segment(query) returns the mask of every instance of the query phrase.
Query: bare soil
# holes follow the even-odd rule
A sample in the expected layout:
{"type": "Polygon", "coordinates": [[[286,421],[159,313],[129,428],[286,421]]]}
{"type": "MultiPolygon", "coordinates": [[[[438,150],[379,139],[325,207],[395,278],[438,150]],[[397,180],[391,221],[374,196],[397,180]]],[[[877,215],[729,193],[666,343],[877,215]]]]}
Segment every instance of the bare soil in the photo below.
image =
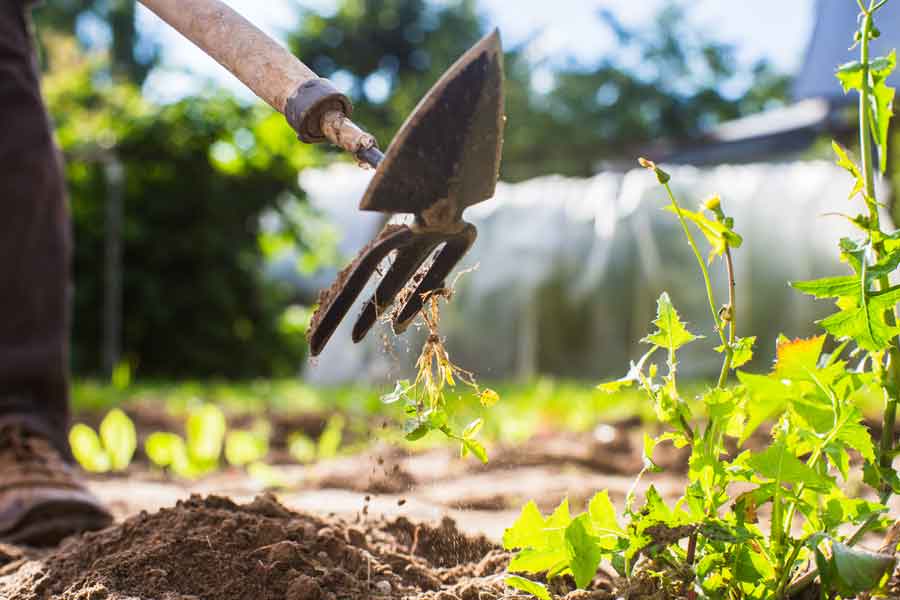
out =
{"type": "Polygon", "coordinates": [[[71,538],[56,550],[43,555],[27,550],[0,570],[8,574],[0,578],[0,597],[21,599],[98,600],[202,599],[207,600],[318,600],[410,597],[472,600],[498,597],[503,591],[500,575],[508,562],[507,555],[482,536],[469,537],[461,534],[448,518],[435,527],[413,523],[404,518],[349,521],[337,518],[322,518],[288,510],[270,495],[263,495],[243,506],[221,496],[193,497],[152,514],[142,512],[104,531],[71,538]]]}

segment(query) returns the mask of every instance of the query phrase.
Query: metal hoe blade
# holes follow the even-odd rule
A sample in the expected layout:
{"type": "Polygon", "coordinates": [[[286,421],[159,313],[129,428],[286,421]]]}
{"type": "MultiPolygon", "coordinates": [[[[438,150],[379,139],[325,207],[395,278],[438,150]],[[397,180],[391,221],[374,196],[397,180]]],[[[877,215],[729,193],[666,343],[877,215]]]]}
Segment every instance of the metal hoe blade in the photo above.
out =
{"type": "Polygon", "coordinates": [[[461,57],[428,92],[398,132],[361,200],[360,209],[390,213],[412,213],[415,217],[412,225],[389,225],[341,272],[333,285],[320,294],[319,308],[313,318],[308,336],[312,356],[318,355],[384,258],[393,252],[395,258],[371,299],[365,303],[353,331],[353,341],[360,341],[380,316],[392,307],[398,297],[404,303],[393,314],[394,332],[401,333],[423,306],[422,295],[444,286],[445,279],[474,242],[477,234],[474,226],[462,220],[464,208],[493,196],[499,170],[504,119],[502,51],[498,32],[494,31],[481,40],[461,57]]]}

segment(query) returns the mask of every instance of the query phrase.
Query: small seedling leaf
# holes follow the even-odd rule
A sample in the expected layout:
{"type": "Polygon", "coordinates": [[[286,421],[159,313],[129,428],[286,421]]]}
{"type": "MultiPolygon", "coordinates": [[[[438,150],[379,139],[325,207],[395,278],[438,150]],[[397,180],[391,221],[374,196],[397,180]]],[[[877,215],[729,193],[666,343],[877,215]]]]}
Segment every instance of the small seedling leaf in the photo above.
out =
{"type": "MultiPolygon", "coordinates": [[[[488,463],[488,455],[483,445],[478,441],[471,439],[463,439],[461,443],[464,450],[470,452],[480,460],[484,464],[488,463]]],[[[466,457],[464,453],[462,457],[466,457]]]]}
{"type": "Polygon", "coordinates": [[[187,454],[186,447],[183,439],[177,434],[166,432],[157,432],[149,435],[145,442],[144,449],[149,459],[156,465],[163,468],[171,466],[175,462],[187,454]]]}
{"type": "Polygon", "coordinates": [[[532,595],[541,600],[551,600],[550,594],[544,585],[538,582],[515,575],[509,575],[505,581],[506,585],[532,595]]]}
{"type": "Polygon", "coordinates": [[[135,427],[131,419],[121,409],[112,409],[104,418],[99,427],[100,438],[108,456],[111,469],[115,471],[120,471],[127,468],[132,459],[137,446],[137,436],[135,427]]]}
{"type": "Polygon", "coordinates": [[[188,455],[192,461],[207,462],[218,461],[221,454],[226,430],[226,422],[224,414],[218,407],[212,404],[205,404],[191,411],[186,423],[186,440],[188,455]]]}
{"type": "Polygon", "coordinates": [[[246,469],[249,476],[262,485],[267,488],[283,488],[288,485],[288,481],[283,470],[275,466],[267,464],[258,460],[247,465],[246,469]]]}
{"type": "Polygon", "coordinates": [[[288,443],[288,451],[295,460],[301,463],[309,463],[315,461],[317,448],[315,443],[311,438],[300,432],[295,432],[289,436],[288,443]]]}
{"type": "Polygon", "coordinates": [[[540,548],[545,546],[547,536],[544,530],[546,523],[535,502],[532,500],[525,504],[519,516],[510,528],[504,531],[502,542],[505,549],[510,550],[529,548],[540,548]]]}
{"type": "Polygon", "coordinates": [[[577,587],[584,589],[589,585],[595,576],[603,555],[602,549],[597,545],[596,541],[591,534],[591,522],[589,514],[582,514],[571,522],[566,529],[565,536],[569,567],[573,574],[577,587]]]}
{"type": "Polygon", "coordinates": [[[328,459],[337,456],[343,437],[343,431],[345,424],[345,418],[338,413],[329,418],[323,431],[319,438],[317,445],[317,452],[319,459],[328,459]]]}
{"type": "Polygon", "coordinates": [[[616,510],[609,497],[608,492],[606,490],[596,493],[589,503],[588,508],[588,512],[593,533],[599,538],[601,543],[604,547],[611,548],[615,546],[619,534],[624,535],[625,533],[620,526],[617,519],[616,510]]]}
{"type": "MultiPolygon", "coordinates": [[[[753,348],[756,342],[756,336],[748,337],[736,337],[732,350],[732,358],[731,369],[737,369],[749,362],[753,357],[753,348]]],[[[715,349],[718,353],[723,353],[727,350],[727,345],[719,345],[715,349]]]]}
{"type": "Polygon", "coordinates": [[[633,384],[640,381],[643,369],[646,362],[660,346],[654,346],[640,358],[637,363],[631,362],[628,373],[619,379],[614,381],[598,384],[597,389],[609,394],[616,393],[627,387],[629,387],[633,384]]]}
{"type": "Polygon", "coordinates": [[[225,457],[228,464],[239,467],[260,461],[268,454],[268,437],[258,432],[242,430],[228,432],[225,441],[225,457]]]}
{"type": "Polygon", "coordinates": [[[667,293],[663,292],[660,296],[657,303],[657,318],[653,321],[658,330],[646,337],[641,341],[668,349],[670,352],[674,352],[683,346],[697,339],[702,338],[702,336],[695,335],[688,331],[685,325],[681,320],[667,293]]]}
{"type": "Polygon", "coordinates": [[[110,458],[104,450],[100,439],[94,430],[88,426],[80,423],[73,426],[69,433],[69,441],[73,456],[84,469],[90,472],[107,472],[110,468],[110,458]]]}

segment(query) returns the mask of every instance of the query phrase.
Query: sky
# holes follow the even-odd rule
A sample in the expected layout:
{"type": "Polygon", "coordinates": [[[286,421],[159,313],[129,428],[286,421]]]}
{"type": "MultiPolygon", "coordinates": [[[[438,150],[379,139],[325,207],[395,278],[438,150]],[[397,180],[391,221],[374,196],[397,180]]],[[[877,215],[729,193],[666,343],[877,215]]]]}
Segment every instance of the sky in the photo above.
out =
{"type": "MultiPolygon", "coordinates": [[[[647,23],[667,0],[490,0],[478,0],[486,25],[499,27],[505,44],[513,45],[531,38],[530,50],[532,58],[553,64],[573,58],[584,63],[592,63],[616,53],[615,39],[595,15],[601,9],[610,10],[624,25],[637,26],[647,23]]],[[[717,40],[735,44],[740,62],[749,64],[760,58],[768,58],[781,72],[794,73],[801,62],[812,27],[813,0],[693,0],[686,4],[690,22],[717,40]]],[[[164,68],[154,73],[146,83],[145,92],[157,101],[170,101],[212,85],[222,85],[246,100],[252,95],[225,70],[141,6],[139,16],[139,27],[162,40],[164,68]]],[[[334,9],[334,0],[224,0],[269,34],[279,38],[297,23],[296,5],[327,11],[334,9]]]]}

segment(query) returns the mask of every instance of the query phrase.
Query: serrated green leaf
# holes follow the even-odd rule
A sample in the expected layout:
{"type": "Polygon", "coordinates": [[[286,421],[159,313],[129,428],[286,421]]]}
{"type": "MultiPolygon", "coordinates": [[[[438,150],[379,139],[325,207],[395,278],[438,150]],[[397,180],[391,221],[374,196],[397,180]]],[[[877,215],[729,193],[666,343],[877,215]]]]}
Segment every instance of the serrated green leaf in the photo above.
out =
{"type": "Polygon", "coordinates": [[[624,534],[624,530],[619,525],[617,518],[616,510],[610,499],[607,491],[604,490],[594,495],[588,505],[588,513],[594,535],[600,537],[604,547],[612,547],[615,543],[618,534],[624,534]],[[608,538],[613,544],[607,544],[602,538],[608,538]]]}
{"type": "Polygon", "coordinates": [[[545,520],[533,499],[524,505],[519,516],[510,528],[505,529],[502,540],[503,547],[507,550],[535,547],[542,547],[546,545],[545,520]]]}
{"type": "MultiPolygon", "coordinates": [[[[744,365],[753,358],[753,347],[757,340],[756,336],[750,336],[748,337],[736,337],[732,350],[732,358],[731,369],[736,369],[744,365]]],[[[720,353],[725,353],[727,345],[719,345],[714,349],[720,353]]]]}
{"type": "Polygon", "coordinates": [[[94,430],[86,425],[80,423],[73,426],[69,433],[69,443],[73,455],[82,468],[90,472],[107,472],[110,468],[110,457],[105,451],[100,439],[94,430]]]}
{"type": "Polygon", "coordinates": [[[734,248],[740,247],[743,241],[741,236],[723,224],[706,216],[701,212],[692,211],[682,208],[676,209],[675,205],[669,205],[664,209],[675,214],[681,213],[681,215],[695,224],[711,246],[708,262],[711,262],[714,257],[723,255],[727,246],[734,248]]]}
{"type": "Polygon", "coordinates": [[[137,446],[137,434],[133,421],[121,410],[117,408],[109,411],[102,421],[99,427],[100,438],[104,448],[109,457],[110,468],[114,471],[120,471],[126,469],[131,461],[137,446]]]}
{"type": "Polygon", "coordinates": [[[570,522],[565,531],[565,539],[569,565],[578,587],[584,589],[590,584],[597,572],[603,553],[590,532],[591,522],[588,514],[583,514],[570,522]]]}
{"type": "Polygon", "coordinates": [[[792,389],[780,380],[769,376],[753,374],[737,371],[738,379],[745,388],[747,393],[745,412],[746,420],[739,439],[740,444],[747,440],[764,422],[768,421],[785,410],[792,395],[792,389]]]}
{"type": "Polygon", "coordinates": [[[653,460],[654,451],[658,441],[645,432],[643,435],[643,449],[642,456],[644,467],[652,472],[659,472],[661,469],[657,466],[653,460]]]}
{"type": "Polygon", "coordinates": [[[879,149],[879,168],[882,173],[886,172],[887,164],[888,138],[891,119],[893,115],[893,103],[895,95],[895,89],[886,84],[886,79],[894,69],[896,65],[896,51],[892,50],[888,56],[875,58],[870,64],[870,71],[872,79],[872,119],[871,123],[873,136],[879,149]]]}
{"type": "Polygon", "coordinates": [[[859,408],[855,406],[846,408],[841,423],[835,437],[860,453],[868,462],[875,462],[875,456],[874,447],[870,431],[864,424],[864,418],[859,408]]]}
{"type": "Polygon", "coordinates": [[[515,575],[510,575],[505,580],[506,585],[524,592],[531,594],[540,600],[551,600],[551,596],[543,584],[515,575]]]}
{"type": "Polygon", "coordinates": [[[819,359],[821,355],[825,340],[825,335],[808,338],[797,338],[792,340],[780,335],[776,344],[776,360],[773,372],[774,377],[780,379],[793,379],[804,380],[808,379],[810,374],[816,371],[819,359]]]}
{"type": "Polygon", "coordinates": [[[852,275],[841,276],[822,278],[814,280],[800,281],[789,282],[791,286],[801,292],[819,298],[828,298],[846,296],[858,296],[860,291],[860,278],[852,275]]]}
{"type": "Polygon", "coordinates": [[[849,156],[846,150],[839,144],[832,139],[832,147],[838,159],[836,164],[849,172],[854,179],[854,185],[848,197],[852,198],[864,190],[865,182],[859,169],[849,156]]]}
{"type": "Polygon", "coordinates": [[[644,366],[647,361],[660,346],[654,346],[640,358],[637,363],[631,362],[628,373],[618,380],[599,384],[597,389],[607,393],[615,393],[640,381],[644,366]]]}
{"type": "Polygon", "coordinates": [[[839,81],[845,94],[851,90],[861,90],[863,81],[863,65],[858,61],[850,61],[839,66],[836,71],[835,76],[839,81]]]}
{"type": "Polygon", "coordinates": [[[801,461],[793,454],[784,442],[779,440],[761,452],[752,454],[747,462],[756,472],[764,478],[774,481],[778,485],[785,485],[796,486],[802,483],[810,489],[828,489],[829,483],[821,475],[801,461]]]}
{"type": "Polygon", "coordinates": [[[893,555],[876,553],[858,548],[853,548],[835,540],[832,544],[832,553],[831,562],[833,566],[833,575],[841,593],[846,597],[851,597],[863,592],[872,590],[877,587],[884,576],[893,570],[895,559],[893,555]]]}
{"type": "Polygon", "coordinates": [[[900,299],[900,286],[896,286],[883,291],[870,293],[863,304],[852,304],[842,307],[840,311],[818,322],[826,331],[838,338],[849,338],[854,340],[858,346],[867,351],[876,352],[888,347],[893,339],[900,333],[900,327],[889,325],[885,319],[885,311],[893,308],[900,299]]]}
{"type": "Polygon", "coordinates": [[[657,303],[657,318],[652,322],[658,327],[657,331],[645,337],[642,341],[664,348],[672,352],[695,340],[704,337],[695,335],[688,331],[685,325],[681,320],[667,293],[663,292],[660,296],[657,303]]]}
{"type": "Polygon", "coordinates": [[[535,574],[551,572],[566,568],[568,561],[568,556],[565,547],[561,545],[557,547],[529,548],[521,550],[512,558],[507,568],[508,572],[515,573],[530,573],[535,574]]]}

